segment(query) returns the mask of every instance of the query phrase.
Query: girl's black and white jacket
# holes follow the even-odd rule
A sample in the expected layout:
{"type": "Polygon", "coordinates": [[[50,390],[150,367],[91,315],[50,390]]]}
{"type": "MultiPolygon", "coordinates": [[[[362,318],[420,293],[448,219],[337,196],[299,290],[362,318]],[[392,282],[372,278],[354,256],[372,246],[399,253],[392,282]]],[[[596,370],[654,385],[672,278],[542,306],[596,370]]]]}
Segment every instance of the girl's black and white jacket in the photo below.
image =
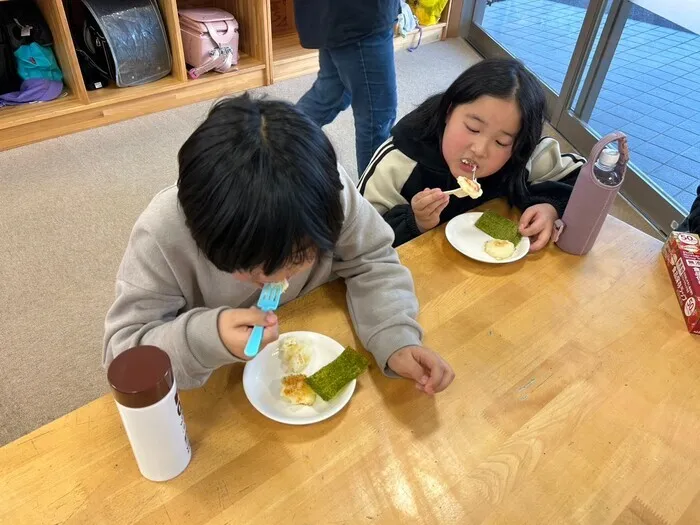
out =
{"type": "MultiPolygon", "coordinates": [[[[360,180],[358,187],[360,191],[392,228],[395,234],[394,246],[398,246],[420,235],[410,203],[414,195],[427,188],[440,188],[444,191],[458,189],[458,183],[451,173],[442,155],[438,141],[420,141],[415,139],[418,132],[399,122],[392,131],[392,136],[378,149],[360,180]]],[[[517,184],[508,184],[513,179],[507,171],[507,166],[491,176],[479,179],[484,195],[478,199],[452,197],[440,217],[440,222],[443,223],[492,199],[507,198],[512,205],[522,210],[539,203],[553,204],[561,217],[567,204],[578,172],[585,162],[583,157],[573,154],[561,154],[558,141],[545,136],[540,142],[527,164],[528,178],[526,186],[518,188],[517,184]]]]}

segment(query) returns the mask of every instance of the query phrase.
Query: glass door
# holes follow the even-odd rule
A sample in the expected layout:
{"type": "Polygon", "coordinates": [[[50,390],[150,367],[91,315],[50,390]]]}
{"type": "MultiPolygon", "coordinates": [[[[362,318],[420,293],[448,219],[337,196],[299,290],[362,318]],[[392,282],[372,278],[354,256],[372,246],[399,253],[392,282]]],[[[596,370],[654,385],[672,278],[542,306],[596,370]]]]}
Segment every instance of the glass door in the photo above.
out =
{"type": "Polygon", "coordinates": [[[468,33],[468,40],[483,56],[504,56],[511,55],[521,60],[541,81],[548,98],[548,109],[551,114],[567,94],[567,76],[571,65],[580,62],[580,56],[591,45],[586,43],[593,38],[599,21],[604,15],[608,0],[474,0],[474,10],[468,33]]]}
{"type": "Polygon", "coordinates": [[[633,164],[622,190],[623,196],[633,203],[657,228],[666,233],[687,213],[700,183],[700,171],[693,166],[700,153],[700,91],[695,88],[700,82],[700,36],[686,27],[693,16],[668,6],[678,0],[664,0],[663,8],[657,0],[567,0],[472,0],[462,24],[462,33],[473,46],[485,56],[516,56],[537,75],[548,93],[548,111],[551,124],[580,151],[587,153],[599,137],[615,130],[621,130],[628,136],[633,164]],[[653,11],[664,12],[672,21],[653,11]]]}
{"type": "Polygon", "coordinates": [[[700,81],[700,36],[641,6],[626,0],[614,0],[602,31],[603,35],[589,59],[584,77],[575,96],[561,111],[556,127],[574,143],[582,145],[584,152],[598,137],[619,129],[627,134],[631,152],[632,168],[623,189],[623,195],[639,209],[661,230],[668,233],[673,223],[686,215],[695,197],[700,180],[700,172],[695,168],[700,149],[700,94],[696,87],[700,81]]]}

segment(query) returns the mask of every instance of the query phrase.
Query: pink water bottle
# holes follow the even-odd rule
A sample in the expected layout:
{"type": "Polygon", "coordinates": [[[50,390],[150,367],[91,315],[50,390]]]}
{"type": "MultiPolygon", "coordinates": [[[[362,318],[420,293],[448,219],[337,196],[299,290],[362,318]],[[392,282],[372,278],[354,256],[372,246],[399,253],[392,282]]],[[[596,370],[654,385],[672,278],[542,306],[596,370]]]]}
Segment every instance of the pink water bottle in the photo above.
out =
{"type": "Polygon", "coordinates": [[[581,169],[562,219],[556,222],[555,242],[559,248],[571,254],[582,255],[589,252],[596,240],[623,181],[629,158],[628,146],[626,136],[619,131],[605,136],[594,146],[587,162],[581,169]],[[616,149],[612,144],[616,140],[618,144],[616,149]]]}

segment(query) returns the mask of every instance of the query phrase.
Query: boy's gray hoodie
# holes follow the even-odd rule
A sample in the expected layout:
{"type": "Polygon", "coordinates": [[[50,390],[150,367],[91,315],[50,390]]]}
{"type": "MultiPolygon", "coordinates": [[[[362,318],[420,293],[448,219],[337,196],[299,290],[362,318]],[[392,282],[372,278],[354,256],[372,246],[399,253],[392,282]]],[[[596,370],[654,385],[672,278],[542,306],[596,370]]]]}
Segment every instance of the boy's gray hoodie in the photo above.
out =
{"type": "MultiPolygon", "coordinates": [[[[172,186],[157,194],[135,224],[117,275],[116,298],[106,317],[103,362],[105,367],[120,353],[136,345],[155,345],[167,352],[171,358],[179,388],[201,387],[215,369],[240,360],[229,352],[218,335],[218,315],[227,308],[250,307],[257,303],[260,291],[255,285],[239,282],[230,274],[218,270],[198,249],[185,223],[185,217],[179,205],[177,186],[172,186]]],[[[345,217],[341,233],[333,253],[321,259],[309,270],[294,277],[282,298],[283,304],[307,293],[336,277],[344,278],[347,288],[347,302],[355,329],[363,344],[374,356],[381,370],[391,375],[385,364],[393,352],[406,346],[421,344],[422,332],[416,320],[418,306],[410,273],[400,262],[392,244],[394,237],[392,229],[359,193],[352,181],[341,168],[341,178],[344,188],[341,196],[345,217]]]]}

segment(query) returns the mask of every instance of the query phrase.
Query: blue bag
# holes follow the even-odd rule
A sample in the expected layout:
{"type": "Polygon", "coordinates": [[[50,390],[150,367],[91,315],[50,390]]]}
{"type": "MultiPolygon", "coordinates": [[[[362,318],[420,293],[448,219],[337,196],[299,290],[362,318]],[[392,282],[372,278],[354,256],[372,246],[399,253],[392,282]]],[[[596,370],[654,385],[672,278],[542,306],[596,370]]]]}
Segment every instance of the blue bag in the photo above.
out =
{"type": "Polygon", "coordinates": [[[40,78],[55,81],[62,81],[63,75],[58,65],[51,47],[42,46],[35,42],[29,44],[20,46],[14,53],[17,63],[17,71],[20,77],[24,80],[40,78]]]}

